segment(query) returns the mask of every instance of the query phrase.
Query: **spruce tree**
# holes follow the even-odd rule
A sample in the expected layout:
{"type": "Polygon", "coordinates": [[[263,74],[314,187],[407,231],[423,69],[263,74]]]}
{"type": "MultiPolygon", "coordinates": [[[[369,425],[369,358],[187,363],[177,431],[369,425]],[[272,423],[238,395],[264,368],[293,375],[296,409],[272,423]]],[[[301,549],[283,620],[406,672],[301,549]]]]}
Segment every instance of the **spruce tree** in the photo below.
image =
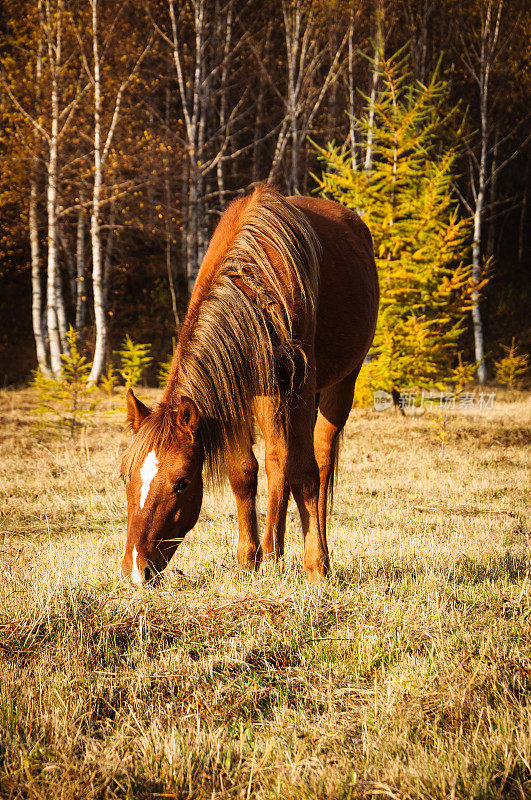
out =
{"type": "MultiPolygon", "coordinates": [[[[332,142],[318,150],[327,167],[317,182],[322,193],[357,211],[371,230],[380,282],[381,299],[378,324],[370,357],[360,377],[362,385],[388,390],[434,386],[441,378],[451,377],[451,363],[456,357],[458,340],[465,325],[471,287],[467,242],[468,222],[460,218],[452,190],[460,121],[457,107],[446,111],[447,84],[435,74],[427,86],[413,81],[409,75],[407,58],[400,52],[388,59],[380,55],[381,91],[375,107],[372,134],[373,159],[370,171],[353,170],[351,155],[332,142]],[[453,129],[455,135],[448,141],[448,131],[453,129]]],[[[368,110],[360,122],[358,141],[367,141],[370,129],[368,110]]]]}

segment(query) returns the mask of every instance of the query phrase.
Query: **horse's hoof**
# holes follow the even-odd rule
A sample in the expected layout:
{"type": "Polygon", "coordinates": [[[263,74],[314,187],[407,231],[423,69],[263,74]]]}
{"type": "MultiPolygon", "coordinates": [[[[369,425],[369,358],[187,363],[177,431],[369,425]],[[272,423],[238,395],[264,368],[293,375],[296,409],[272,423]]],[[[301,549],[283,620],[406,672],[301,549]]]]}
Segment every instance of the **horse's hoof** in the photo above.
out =
{"type": "Polygon", "coordinates": [[[255,552],[238,553],[237,556],[238,566],[242,569],[253,571],[257,571],[260,565],[261,559],[259,553],[255,551],[255,552]]]}

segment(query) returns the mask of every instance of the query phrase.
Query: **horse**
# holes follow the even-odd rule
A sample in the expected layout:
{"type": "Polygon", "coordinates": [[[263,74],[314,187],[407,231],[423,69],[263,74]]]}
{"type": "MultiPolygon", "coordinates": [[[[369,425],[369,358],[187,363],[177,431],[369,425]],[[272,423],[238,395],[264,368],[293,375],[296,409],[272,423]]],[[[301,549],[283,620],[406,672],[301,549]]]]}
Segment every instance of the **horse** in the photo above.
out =
{"type": "Polygon", "coordinates": [[[263,559],[283,557],[287,507],[291,492],[298,506],[303,534],[303,565],[309,583],[323,580],[330,566],[326,535],[327,507],[332,502],[340,435],[352,406],[356,379],[374,337],[379,301],[379,287],[370,231],[357,214],[328,199],[301,196],[285,197],[268,184],[260,184],[248,195],[234,200],[221,216],[201,265],[181,328],[162,400],[150,410],[129,390],[127,396],[127,423],[134,435],[120,467],[127,494],[127,534],[121,579],[133,586],[157,582],[178,546],[200,517],[204,481],[214,486],[227,474],[236,501],[239,533],[236,559],[241,567],[257,569],[263,559]],[[264,435],[268,504],[263,540],[259,539],[256,505],[258,463],[253,451],[255,419],[264,435]]]}

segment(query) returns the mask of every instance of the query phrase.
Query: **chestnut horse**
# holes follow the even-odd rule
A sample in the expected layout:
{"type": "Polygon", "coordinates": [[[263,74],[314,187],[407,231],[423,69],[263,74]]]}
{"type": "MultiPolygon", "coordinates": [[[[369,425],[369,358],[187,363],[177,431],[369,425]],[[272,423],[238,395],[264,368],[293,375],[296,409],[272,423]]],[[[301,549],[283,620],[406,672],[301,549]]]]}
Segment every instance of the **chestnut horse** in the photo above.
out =
{"type": "Polygon", "coordinates": [[[330,566],[326,538],[327,496],[332,492],[339,436],[351,409],[356,378],[373,338],[378,310],[379,290],[370,231],[357,215],[332,201],[305,197],[285,198],[268,185],[260,185],[248,196],[234,201],[221,217],[199,271],[161,401],[151,410],[128,391],[128,422],[135,436],[121,466],[127,488],[128,526],[121,576],[135,586],[158,578],[181,541],[198,520],[203,496],[203,476],[214,483],[226,470],[237,504],[239,532],[237,556],[240,566],[256,569],[263,557],[282,557],[288,500],[291,491],[299,509],[304,543],[303,565],[309,581],[320,580],[330,566]],[[269,495],[264,537],[260,544],[255,503],[258,466],[252,447],[255,417],[264,435],[269,495]]]}

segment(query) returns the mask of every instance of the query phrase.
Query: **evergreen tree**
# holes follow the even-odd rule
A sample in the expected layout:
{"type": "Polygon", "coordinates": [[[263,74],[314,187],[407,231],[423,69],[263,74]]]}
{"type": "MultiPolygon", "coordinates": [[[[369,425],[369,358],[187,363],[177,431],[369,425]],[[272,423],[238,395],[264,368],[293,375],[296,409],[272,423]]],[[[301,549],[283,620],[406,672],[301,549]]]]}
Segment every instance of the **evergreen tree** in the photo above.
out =
{"type": "Polygon", "coordinates": [[[121,349],[114,353],[120,358],[120,366],[119,373],[123,379],[127,388],[133,387],[138,385],[142,377],[145,370],[153,360],[149,354],[151,349],[151,344],[143,344],[134,342],[128,333],[122,343],[121,349]]]}
{"type": "Polygon", "coordinates": [[[59,381],[44,375],[38,368],[35,372],[33,384],[38,390],[39,401],[38,412],[43,418],[47,418],[50,411],[55,417],[55,423],[59,428],[68,430],[71,437],[88,422],[89,418],[93,413],[98,401],[87,402],[94,387],[88,386],[88,379],[92,364],[80,353],[76,330],[70,325],[66,335],[69,352],[61,355],[62,367],[59,381]]]}
{"type": "Polygon", "coordinates": [[[470,292],[472,287],[467,256],[468,222],[460,218],[452,192],[453,167],[458,151],[456,144],[460,130],[449,143],[447,131],[460,125],[458,109],[444,110],[447,86],[435,73],[428,85],[412,81],[403,50],[387,60],[380,54],[381,92],[375,106],[373,122],[367,112],[360,122],[358,141],[366,142],[372,131],[372,164],[370,170],[352,170],[352,154],[332,143],[319,151],[327,167],[317,182],[322,193],[357,211],[372,231],[381,295],[379,318],[370,360],[362,372],[362,380],[372,388],[399,389],[431,385],[450,374],[458,340],[465,324],[470,292]]]}

